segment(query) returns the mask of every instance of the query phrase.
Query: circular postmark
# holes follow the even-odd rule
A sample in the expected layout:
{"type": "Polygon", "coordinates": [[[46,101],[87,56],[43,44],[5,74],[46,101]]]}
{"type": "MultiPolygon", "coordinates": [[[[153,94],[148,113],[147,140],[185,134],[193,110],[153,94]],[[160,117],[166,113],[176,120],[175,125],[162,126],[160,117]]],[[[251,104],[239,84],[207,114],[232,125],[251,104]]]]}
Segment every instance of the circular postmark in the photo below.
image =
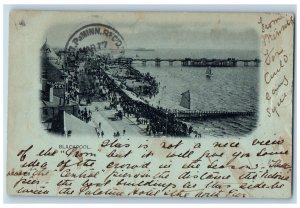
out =
{"type": "Polygon", "coordinates": [[[112,58],[116,58],[120,57],[124,54],[126,46],[125,40],[122,36],[117,30],[110,26],[104,24],[98,23],[94,23],[85,25],[75,31],[69,38],[65,46],[65,52],[71,52],[88,49],[92,51],[98,55],[108,55],[112,58]]]}

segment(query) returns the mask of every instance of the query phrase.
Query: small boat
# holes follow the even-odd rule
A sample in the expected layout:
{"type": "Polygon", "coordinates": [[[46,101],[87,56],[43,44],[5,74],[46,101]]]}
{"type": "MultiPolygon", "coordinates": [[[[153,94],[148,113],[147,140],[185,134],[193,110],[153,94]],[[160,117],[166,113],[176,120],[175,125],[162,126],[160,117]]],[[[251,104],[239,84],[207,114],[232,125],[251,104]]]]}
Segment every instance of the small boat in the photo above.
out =
{"type": "Polygon", "coordinates": [[[181,100],[180,105],[181,106],[185,108],[190,109],[191,104],[190,99],[190,92],[189,90],[181,94],[182,96],[181,100]]]}
{"type": "Polygon", "coordinates": [[[213,75],[211,69],[211,68],[209,65],[208,68],[206,70],[206,76],[207,78],[211,78],[213,75]]]}

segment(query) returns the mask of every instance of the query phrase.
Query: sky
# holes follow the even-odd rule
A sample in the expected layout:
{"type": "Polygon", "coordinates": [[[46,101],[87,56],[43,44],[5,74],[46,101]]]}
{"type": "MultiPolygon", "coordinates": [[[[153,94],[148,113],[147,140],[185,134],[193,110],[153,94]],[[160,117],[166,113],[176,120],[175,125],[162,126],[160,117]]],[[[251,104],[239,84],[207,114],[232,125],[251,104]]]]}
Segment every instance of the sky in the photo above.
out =
{"type": "MultiPolygon", "coordinates": [[[[165,48],[170,49],[219,49],[258,50],[259,46],[259,37],[255,29],[243,22],[235,21],[222,21],[222,19],[218,19],[211,21],[209,19],[181,18],[180,15],[177,19],[173,16],[173,20],[169,18],[164,19],[164,15],[159,18],[149,18],[145,17],[140,20],[142,18],[128,18],[121,20],[122,18],[115,20],[111,22],[106,20],[105,23],[115,28],[124,38],[128,49],[140,48],[157,49],[165,48]]],[[[64,47],[65,44],[69,36],[84,23],[80,22],[76,24],[66,24],[60,23],[50,28],[45,35],[49,44],[53,47],[64,47]]]]}

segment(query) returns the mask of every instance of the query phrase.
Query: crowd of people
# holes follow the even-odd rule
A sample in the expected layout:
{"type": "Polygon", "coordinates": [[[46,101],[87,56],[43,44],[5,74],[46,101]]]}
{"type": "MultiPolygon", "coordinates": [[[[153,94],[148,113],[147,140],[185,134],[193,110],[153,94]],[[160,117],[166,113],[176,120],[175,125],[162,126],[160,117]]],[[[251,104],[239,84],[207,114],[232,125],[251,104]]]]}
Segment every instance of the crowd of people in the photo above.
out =
{"type": "Polygon", "coordinates": [[[78,113],[78,117],[82,120],[87,123],[91,121],[92,115],[92,114],[91,110],[87,110],[85,107],[84,110],[80,110],[79,108],[78,113]]]}
{"type": "Polygon", "coordinates": [[[128,70],[130,74],[130,76],[134,78],[134,81],[138,83],[142,83],[142,86],[128,86],[125,81],[123,83],[126,88],[127,89],[133,92],[138,96],[142,96],[149,97],[150,99],[158,93],[159,89],[159,84],[154,77],[153,77],[148,73],[146,73],[144,74],[134,68],[130,66],[128,66],[126,70],[128,70]]]}
{"type": "Polygon", "coordinates": [[[135,101],[131,99],[124,93],[120,92],[121,95],[122,93],[120,105],[124,111],[124,115],[128,117],[133,115],[136,117],[137,123],[140,123],[146,125],[146,131],[148,135],[160,135],[160,134],[164,135],[168,134],[169,135],[186,135],[187,131],[187,125],[175,119],[174,115],[170,114],[166,114],[166,113],[160,110],[149,105],[139,101],[135,101]]]}
{"type": "MultiPolygon", "coordinates": [[[[136,117],[137,124],[142,124],[146,126],[145,131],[148,135],[161,135],[184,136],[191,134],[193,131],[192,127],[188,127],[187,124],[175,118],[174,114],[168,112],[162,109],[151,106],[142,100],[133,99],[123,90],[124,86],[108,75],[105,71],[109,70],[109,66],[98,66],[100,65],[94,62],[97,60],[91,60],[86,63],[85,72],[75,72],[73,76],[69,80],[69,93],[72,98],[78,100],[80,105],[80,99],[91,100],[96,97],[99,101],[108,101],[110,106],[106,106],[106,109],[115,109],[116,111],[115,117],[122,120],[123,116],[129,117],[132,116],[136,117]],[[84,89],[80,88],[80,93],[79,90],[80,84],[79,77],[79,73],[86,73],[90,79],[90,84],[84,89]]],[[[154,78],[149,74],[143,75],[137,70],[130,69],[132,74],[137,77],[138,81],[143,81],[148,83],[152,87],[144,88],[143,94],[144,93],[151,97],[158,93],[158,84],[154,78]]],[[[82,120],[88,123],[91,119],[92,115],[91,111],[86,109],[78,111],[78,117],[82,120]]],[[[104,133],[100,126],[97,130],[97,135],[103,137],[104,133]]],[[[114,136],[117,137],[121,135],[120,132],[114,132],[114,136]]],[[[123,130],[123,135],[125,134],[126,130],[123,130]]]]}

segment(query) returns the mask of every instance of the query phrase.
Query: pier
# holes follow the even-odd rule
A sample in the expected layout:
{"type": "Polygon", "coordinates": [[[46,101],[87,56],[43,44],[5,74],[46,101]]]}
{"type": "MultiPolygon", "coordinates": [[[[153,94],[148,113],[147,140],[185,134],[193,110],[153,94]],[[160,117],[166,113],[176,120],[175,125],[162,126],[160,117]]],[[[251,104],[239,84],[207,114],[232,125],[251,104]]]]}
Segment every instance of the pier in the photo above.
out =
{"type": "Polygon", "coordinates": [[[260,65],[261,60],[257,59],[237,59],[233,58],[223,59],[209,59],[205,58],[195,59],[190,58],[178,59],[170,59],[156,58],[152,59],[134,58],[118,58],[116,59],[111,59],[107,60],[107,64],[112,64],[131,65],[134,63],[140,63],[143,65],[141,66],[146,66],[148,62],[154,62],[156,67],[160,67],[161,66],[161,62],[168,62],[169,66],[173,66],[173,62],[177,62],[181,63],[181,66],[186,67],[209,67],[207,66],[216,67],[234,67],[241,66],[248,67],[250,66],[255,67],[259,67],[260,65]]]}
{"type": "Polygon", "coordinates": [[[191,110],[187,111],[180,111],[170,112],[170,114],[173,114],[175,118],[180,119],[192,119],[194,120],[204,118],[217,118],[215,117],[224,118],[228,117],[245,116],[251,116],[255,115],[255,112],[249,111],[206,111],[191,110]]]}

